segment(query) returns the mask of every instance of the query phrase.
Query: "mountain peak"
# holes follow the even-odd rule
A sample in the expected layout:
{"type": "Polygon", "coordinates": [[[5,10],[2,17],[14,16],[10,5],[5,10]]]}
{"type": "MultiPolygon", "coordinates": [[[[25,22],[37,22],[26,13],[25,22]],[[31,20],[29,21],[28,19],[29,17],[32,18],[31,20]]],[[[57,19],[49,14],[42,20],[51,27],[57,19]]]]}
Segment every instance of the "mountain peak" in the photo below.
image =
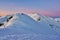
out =
{"type": "MultiPolygon", "coordinates": [[[[41,15],[36,13],[26,14],[25,13],[17,13],[17,14],[12,14],[12,15],[2,16],[2,17],[0,17],[0,28],[4,28],[13,24],[14,21],[15,19],[20,20],[24,22],[25,21],[26,22],[28,21],[28,24],[30,20],[31,22],[44,23],[45,22],[46,24],[53,24],[52,22],[54,22],[54,26],[56,24],[57,25],[57,22],[53,20],[52,18],[49,17],[43,16],[41,15]],[[23,21],[23,20],[25,20],[23,21]],[[26,20],[28,20],[26,21],[26,20]]],[[[19,22],[20,22],[20,21],[19,22]]],[[[48,26],[48,25],[47,26],[48,26]]]]}
{"type": "Polygon", "coordinates": [[[4,28],[11,24],[14,18],[14,16],[12,15],[8,15],[6,16],[1,16],[0,19],[0,28],[4,28]]]}
{"type": "MultiPolygon", "coordinates": [[[[36,14],[30,14],[20,13],[16,13],[18,14],[9,15],[0,17],[0,34],[1,32],[0,37],[1,39],[1,35],[3,39],[3,36],[7,35],[14,34],[13,36],[15,35],[19,35],[20,34],[19,38],[22,34],[23,35],[27,36],[24,34],[35,34],[33,35],[38,34],[42,34],[42,36],[45,35],[44,37],[48,38],[46,37],[48,36],[49,37],[48,40],[50,38],[51,40],[51,36],[54,35],[54,37],[54,38],[58,38],[56,37],[55,37],[56,35],[59,36],[60,34],[60,24],[52,19],[52,18],[41,15],[34,13],[36,14]],[[2,28],[4,29],[1,29],[2,28]]],[[[10,37],[11,39],[11,36],[10,37]]],[[[39,36],[38,35],[38,37],[39,37],[39,36]]],[[[14,37],[14,38],[15,38],[16,37],[14,37]]],[[[42,38],[43,40],[43,37],[42,38]]],[[[52,39],[53,39],[53,38],[52,37],[52,39]]]]}

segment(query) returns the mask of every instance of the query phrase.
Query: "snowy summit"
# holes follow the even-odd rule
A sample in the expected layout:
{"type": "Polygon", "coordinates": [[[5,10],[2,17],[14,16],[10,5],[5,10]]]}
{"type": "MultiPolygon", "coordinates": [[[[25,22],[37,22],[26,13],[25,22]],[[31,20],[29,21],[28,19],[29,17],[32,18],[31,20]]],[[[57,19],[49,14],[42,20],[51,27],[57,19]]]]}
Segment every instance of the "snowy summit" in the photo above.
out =
{"type": "Polygon", "coordinates": [[[28,14],[20,13],[16,13],[18,14],[9,15],[0,17],[0,31],[1,35],[0,33],[0,39],[4,40],[2,39],[10,40],[7,38],[10,38],[12,40],[12,38],[15,40],[19,40],[18,39],[20,40],[20,38],[23,40],[24,39],[25,40],[24,38],[26,38],[26,40],[28,40],[28,39],[33,40],[35,40],[36,37],[36,40],[41,39],[42,40],[46,40],[44,39],[49,40],[59,40],[60,38],[59,34],[60,36],[60,24],[50,17],[48,17],[41,15],[34,13],[36,14],[28,14]],[[8,35],[9,35],[9,36],[8,37],[8,35]],[[15,36],[12,36],[13,35],[15,36]],[[18,35],[19,35],[19,36],[18,37],[18,35]],[[32,38],[31,39],[31,37],[32,37],[32,38]],[[15,38],[16,38],[17,39],[15,39],[15,38]]]}

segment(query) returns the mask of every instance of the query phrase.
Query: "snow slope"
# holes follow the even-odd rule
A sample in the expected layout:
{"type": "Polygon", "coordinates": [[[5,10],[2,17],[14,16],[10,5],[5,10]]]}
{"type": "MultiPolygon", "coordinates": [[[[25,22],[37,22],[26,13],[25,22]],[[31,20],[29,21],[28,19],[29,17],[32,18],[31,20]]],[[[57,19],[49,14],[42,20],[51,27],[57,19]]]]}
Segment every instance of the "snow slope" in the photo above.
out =
{"type": "MultiPolygon", "coordinates": [[[[0,40],[60,40],[60,27],[59,23],[55,21],[49,17],[44,16],[39,14],[28,14],[20,13],[22,14],[17,13],[19,14],[14,14],[12,18],[11,17],[11,21],[10,19],[6,25],[3,25],[4,28],[0,28],[0,40]],[[9,24],[10,22],[10,25],[7,24],[9,24]],[[9,26],[6,26],[7,25],[9,26]]],[[[8,18],[4,18],[4,20],[3,22],[7,21],[5,19],[8,19],[10,16],[7,16],[8,18]]],[[[1,20],[2,20],[2,19],[1,18],[1,20]]],[[[1,27],[2,27],[3,26],[1,26],[1,27]]]]}

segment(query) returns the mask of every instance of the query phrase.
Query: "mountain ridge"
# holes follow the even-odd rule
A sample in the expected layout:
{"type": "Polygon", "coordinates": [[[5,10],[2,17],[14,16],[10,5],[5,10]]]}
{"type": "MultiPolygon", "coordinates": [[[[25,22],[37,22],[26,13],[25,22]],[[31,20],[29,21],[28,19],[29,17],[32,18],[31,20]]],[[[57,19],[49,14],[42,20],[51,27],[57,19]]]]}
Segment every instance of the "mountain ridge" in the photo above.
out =
{"type": "MultiPolygon", "coordinates": [[[[38,15],[38,14],[28,14],[27,16],[26,14],[22,13],[21,14],[18,13],[18,14],[14,14],[14,15],[12,15],[13,17],[11,18],[11,15],[10,16],[7,16],[7,18],[6,19],[9,19],[8,23],[6,24],[7,25],[7,24],[10,23],[11,25],[9,25],[7,27],[5,27],[3,29],[0,28],[0,33],[2,33],[0,34],[0,38],[1,36],[5,36],[5,35],[12,35],[13,34],[13,35],[16,35],[19,34],[19,35],[21,34],[22,36],[23,34],[41,34],[42,36],[45,35],[45,37],[42,38],[45,38],[46,36],[48,36],[48,38],[51,37],[53,34],[54,36],[58,36],[59,37],[60,36],[60,25],[58,24],[58,22],[54,21],[54,19],[51,19],[50,17],[47,17],[42,15],[38,15]],[[11,21],[11,20],[13,20],[11,21]],[[38,15],[38,16],[37,16],[38,15]],[[11,19],[10,18],[11,18],[11,19]],[[39,20],[38,19],[39,19],[39,20]],[[10,21],[10,22],[9,22],[10,21]],[[11,22],[11,23],[10,22],[11,22]],[[50,36],[51,35],[51,36],[50,36]]],[[[50,38],[50,39],[53,39],[53,38],[50,38]]],[[[3,17],[4,18],[4,17],[3,17]]],[[[3,21],[4,22],[4,21],[3,21]]],[[[54,37],[55,38],[55,37],[54,37]]],[[[42,40],[43,40],[43,39],[42,40]]]]}

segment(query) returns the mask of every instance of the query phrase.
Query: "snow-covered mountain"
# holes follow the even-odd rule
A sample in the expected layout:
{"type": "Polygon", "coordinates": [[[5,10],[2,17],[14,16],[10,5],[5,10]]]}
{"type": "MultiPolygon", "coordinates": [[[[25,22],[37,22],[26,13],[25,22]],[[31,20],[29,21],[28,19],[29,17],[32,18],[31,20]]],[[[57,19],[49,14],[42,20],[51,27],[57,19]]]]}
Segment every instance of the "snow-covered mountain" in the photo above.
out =
{"type": "Polygon", "coordinates": [[[21,13],[17,13],[17,14],[5,16],[4,17],[0,17],[0,38],[2,40],[6,39],[4,40],[60,40],[60,24],[53,19],[54,18],[44,16],[36,13],[37,14],[27,14],[21,13]],[[2,22],[3,24],[2,26],[1,24],[2,22]]]}
{"type": "Polygon", "coordinates": [[[60,18],[56,18],[54,19],[58,22],[60,22],[60,18]]]}

